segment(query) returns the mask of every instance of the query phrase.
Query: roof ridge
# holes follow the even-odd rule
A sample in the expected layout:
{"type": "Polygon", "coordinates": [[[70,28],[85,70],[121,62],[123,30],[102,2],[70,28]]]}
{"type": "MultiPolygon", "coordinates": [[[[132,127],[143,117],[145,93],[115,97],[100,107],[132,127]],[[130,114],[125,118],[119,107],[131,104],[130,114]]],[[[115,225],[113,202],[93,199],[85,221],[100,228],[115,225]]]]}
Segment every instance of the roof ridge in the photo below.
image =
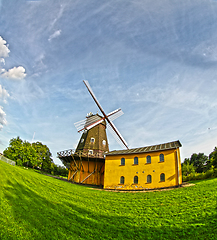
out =
{"type": "Polygon", "coordinates": [[[160,144],[147,146],[143,147],[129,149],[123,150],[114,150],[107,153],[106,155],[125,154],[143,153],[146,152],[160,151],[165,150],[177,148],[182,146],[182,145],[179,140],[177,140],[175,141],[169,142],[160,144]]]}

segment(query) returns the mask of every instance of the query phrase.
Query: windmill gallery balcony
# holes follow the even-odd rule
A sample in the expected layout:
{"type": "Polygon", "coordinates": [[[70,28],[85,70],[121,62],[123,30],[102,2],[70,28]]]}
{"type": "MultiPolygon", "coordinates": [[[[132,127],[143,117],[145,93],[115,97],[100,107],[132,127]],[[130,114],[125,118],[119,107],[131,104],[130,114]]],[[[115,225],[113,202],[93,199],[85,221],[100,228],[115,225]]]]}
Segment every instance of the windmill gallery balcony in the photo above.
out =
{"type": "Polygon", "coordinates": [[[74,149],[68,149],[70,150],[65,150],[58,152],[57,151],[57,156],[61,161],[64,160],[64,162],[70,163],[72,160],[72,158],[82,158],[88,160],[88,158],[95,158],[104,160],[105,158],[105,153],[103,152],[99,152],[83,151],[77,151],[74,149]]]}

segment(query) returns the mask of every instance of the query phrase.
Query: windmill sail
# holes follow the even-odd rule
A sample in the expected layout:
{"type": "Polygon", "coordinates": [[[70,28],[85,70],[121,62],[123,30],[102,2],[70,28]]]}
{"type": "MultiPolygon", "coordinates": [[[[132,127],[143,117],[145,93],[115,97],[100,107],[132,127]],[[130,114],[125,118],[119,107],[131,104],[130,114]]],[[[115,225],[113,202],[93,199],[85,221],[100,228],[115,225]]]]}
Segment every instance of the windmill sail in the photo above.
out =
{"type": "Polygon", "coordinates": [[[114,131],[118,138],[124,146],[128,149],[127,143],[126,142],[117,129],[113,123],[105,113],[102,107],[98,101],[89,84],[88,81],[85,80],[83,81],[89,92],[93,98],[98,107],[102,113],[107,122],[113,130],[114,131]]]}
{"type": "MultiPolygon", "coordinates": [[[[124,149],[125,149],[127,144],[123,137],[121,135],[119,131],[119,135],[123,138],[121,139],[125,141],[125,144],[121,141],[119,137],[114,130],[110,125],[108,125],[108,129],[109,131],[115,139],[120,146],[124,149]]],[[[116,130],[118,131],[117,128],[116,130]]]]}
{"type": "MultiPolygon", "coordinates": [[[[86,129],[87,130],[88,130],[97,125],[101,123],[105,120],[105,117],[101,117],[98,115],[91,115],[85,119],[75,123],[74,124],[78,132],[80,132],[86,129]]],[[[112,121],[119,117],[119,116],[123,115],[123,111],[119,108],[120,109],[115,110],[107,115],[107,116],[111,122],[112,121]]]]}
{"type": "Polygon", "coordinates": [[[79,132],[84,130],[89,126],[90,126],[97,121],[99,125],[99,122],[98,121],[102,120],[103,121],[102,119],[103,118],[98,115],[92,115],[91,117],[87,117],[87,118],[78,122],[74,123],[75,126],[78,131],[79,132]]]}

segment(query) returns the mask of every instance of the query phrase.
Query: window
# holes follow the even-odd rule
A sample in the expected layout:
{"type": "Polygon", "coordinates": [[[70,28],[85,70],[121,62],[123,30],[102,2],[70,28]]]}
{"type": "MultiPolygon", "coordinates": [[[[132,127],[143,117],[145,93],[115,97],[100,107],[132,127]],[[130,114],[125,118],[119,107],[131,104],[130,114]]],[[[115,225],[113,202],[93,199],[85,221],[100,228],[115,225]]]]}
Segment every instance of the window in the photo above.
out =
{"type": "Polygon", "coordinates": [[[93,155],[91,154],[93,154],[93,150],[89,150],[89,154],[93,155]]]}
{"type": "Polygon", "coordinates": [[[83,137],[81,140],[81,143],[85,142],[84,141],[83,137]]]}
{"type": "Polygon", "coordinates": [[[138,157],[134,157],[134,164],[138,165],[138,157]]]}
{"type": "Polygon", "coordinates": [[[161,174],[160,175],[160,181],[163,181],[161,182],[165,181],[165,174],[163,173],[161,174]]]}
{"type": "Polygon", "coordinates": [[[138,184],[138,176],[134,176],[134,184],[138,184]]]}
{"type": "Polygon", "coordinates": [[[147,178],[147,183],[151,183],[152,182],[152,178],[151,175],[148,175],[147,178]]]}
{"type": "Polygon", "coordinates": [[[94,143],[95,139],[93,138],[91,138],[90,141],[92,143],[94,143]]]}
{"type": "Polygon", "coordinates": [[[125,158],[121,158],[121,165],[125,165],[125,158]]]}
{"type": "Polygon", "coordinates": [[[151,163],[151,156],[149,154],[146,158],[146,163],[151,163]]]}
{"type": "Polygon", "coordinates": [[[102,143],[104,145],[106,145],[106,140],[103,140],[102,143]]]}
{"type": "Polygon", "coordinates": [[[160,162],[164,162],[164,154],[160,154],[160,162]]]}
{"type": "Polygon", "coordinates": [[[125,180],[123,175],[122,177],[121,175],[120,180],[120,184],[124,184],[124,180],[125,180]]]}

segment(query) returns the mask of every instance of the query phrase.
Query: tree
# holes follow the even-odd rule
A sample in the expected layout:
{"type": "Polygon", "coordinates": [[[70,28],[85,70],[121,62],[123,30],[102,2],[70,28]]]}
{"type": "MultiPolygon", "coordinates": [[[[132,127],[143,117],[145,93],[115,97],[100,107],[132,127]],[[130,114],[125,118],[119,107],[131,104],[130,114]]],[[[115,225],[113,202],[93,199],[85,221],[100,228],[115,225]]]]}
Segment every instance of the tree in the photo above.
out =
{"type": "Polygon", "coordinates": [[[182,174],[183,176],[187,176],[192,173],[195,173],[195,168],[192,163],[191,165],[190,163],[190,159],[188,158],[186,158],[182,164],[182,174]]]}
{"type": "Polygon", "coordinates": [[[56,175],[65,176],[67,177],[68,175],[68,169],[66,167],[62,166],[57,166],[56,169],[55,175],[56,173],[56,175]]]}
{"type": "Polygon", "coordinates": [[[52,157],[52,155],[48,147],[40,142],[32,143],[31,145],[28,141],[24,141],[18,137],[16,138],[12,138],[9,143],[9,147],[4,150],[3,153],[6,157],[12,160],[16,161],[17,165],[24,166],[33,167],[31,168],[37,167],[41,168],[44,171],[50,173],[52,169],[52,165],[53,161],[51,157],[52,157]]]}
{"type": "Polygon", "coordinates": [[[3,152],[4,156],[14,161],[19,165],[21,165],[23,164],[22,157],[23,154],[22,153],[23,148],[22,150],[23,141],[20,139],[19,135],[17,138],[12,138],[9,143],[9,147],[4,150],[3,152]]]}
{"type": "Polygon", "coordinates": [[[22,145],[22,157],[23,165],[28,167],[32,167],[33,168],[38,166],[38,156],[36,150],[34,148],[29,142],[25,141],[24,141],[22,145]]]}
{"type": "Polygon", "coordinates": [[[206,165],[208,161],[208,157],[205,155],[203,154],[205,153],[197,153],[199,154],[193,153],[195,154],[192,154],[189,162],[191,165],[192,163],[195,168],[196,172],[201,173],[206,171],[206,165]]]}
{"type": "Polygon", "coordinates": [[[215,147],[213,151],[213,153],[212,151],[209,156],[208,165],[211,166],[209,167],[214,166],[214,168],[217,168],[217,147],[215,147]]]}
{"type": "Polygon", "coordinates": [[[44,146],[41,142],[37,142],[32,144],[33,147],[36,151],[38,156],[38,165],[42,170],[46,172],[51,173],[52,169],[52,164],[53,162],[52,155],[49,149],[45,144],[44,146]]]}

